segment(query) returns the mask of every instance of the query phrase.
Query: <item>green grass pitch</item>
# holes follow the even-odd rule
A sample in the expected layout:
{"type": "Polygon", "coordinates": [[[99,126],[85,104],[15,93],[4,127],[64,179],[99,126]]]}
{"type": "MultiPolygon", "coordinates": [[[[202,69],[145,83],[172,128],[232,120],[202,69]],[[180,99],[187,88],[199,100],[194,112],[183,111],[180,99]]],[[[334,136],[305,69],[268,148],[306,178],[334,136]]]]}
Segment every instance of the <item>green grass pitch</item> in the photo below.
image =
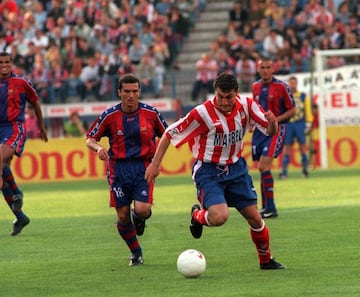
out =
{"type": "MultiPolygon", "coordinates": [[[[305,179],[295,172],[286,180],[278,180],[274,172],[276,200],[280,217],[266,221],[270,229],[272,253],[277,260],[288,267],[284,271],[263,271],[259,269],[257,257],[246,222],[232,209],[228,221],[223,227],[205,228],[201,239],[196,240],[191,237],[188,228],[190,207],[196,202],[195,189],[189,177],[159,177],[157,181],[153,214],[143,235],[140,239],[144,254],[145,264],[140,267],[128,267],[129,251],[117,233],[114,210],[108,207],[108,193],[105,181],[78,182],[50,184],[22,184],[25,197],[24,211],[31,217],[31,223],[16,237],[10,237],[13,215],[3,200],[0,205],[0,297],[7,297],[53,297],[102,297],[111,296],[198,297],[265,296],[269,297],[308,296],[360,296],[359,268],[360,258],[359,214],[360,210],[360,170],[348,170],[324,171],[317,169],[311,172],[310,178],[305,179]],[[207,260],[207,270],[199,279],[185,279],[176,271],[176,258],[186,248],[194,248],[203,252],[207,260]]],[[[258,190],[259,179],[257,173],[253,172],[254,184],[258,190]]]]}

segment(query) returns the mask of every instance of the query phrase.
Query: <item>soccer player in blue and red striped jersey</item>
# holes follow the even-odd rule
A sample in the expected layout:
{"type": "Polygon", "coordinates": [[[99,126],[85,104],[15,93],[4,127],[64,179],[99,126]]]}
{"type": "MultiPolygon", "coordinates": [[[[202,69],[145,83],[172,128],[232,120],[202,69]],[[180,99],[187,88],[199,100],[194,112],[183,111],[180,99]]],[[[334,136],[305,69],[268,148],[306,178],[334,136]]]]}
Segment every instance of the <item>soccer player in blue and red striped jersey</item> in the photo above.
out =
{"type": "Polygon", "coordinates": [[[38,96],[31,82],[23,76],[19,76],[12,72],[12,61],[10,55],[3,51],[0,55],[0,139],[3,163],[2,174],[3,183],[2,190],[5,200],[11,208],[16,218],[13,224],[13,230],[11,235],[18,235],[24,227],[29,224],[30,220],[22,210],[22,193],[16,183],[10,168],[10,164],[11,160],[14,155],[20,157],[24,149],[26,139],[25,118],[25,110],[26,104],[31,104],[33,107],[38,120],[40,131],[40,138],[47,143],[47,135],[38,96]]]}
{"type": "Polygon", "coordinates": [[[194,238],[200,238],[203,231],[203,226],[213,227],[223,225],[229,217],[229,207],[234,207],[246,219],[250,229],[250,234],[257,251],[260,265],[260,269],[281,269],[286,268],[273,259],[270,250],[270,238],[269,231],[257,208],[257,195],[245,160],[242,156],[244,135],[252,122],[258,129],[267,135],[275,135],[278,129],[278,125],[274,114],[270,111],[265,112],[257,102],[250,98],[243,97],[238,94],[238,82],[234,75],[223,73],[216,78],[214,85],[215,96],[192,109],[185,117],[170,125],[161,138],[152,162],[147,169],[145,177],[150,185],[160,173],[160,164],[170,143],[178,147],[187,142],[195,159],[193,167],[192,177],[197,189],[199,204],[194,204],[191,210],[190,231],[194,238]]]}
{"type": "Polygon", "coordinates": [[[253,83],[252,88],[253,98],[262,106],[265,111],[272,111],[276,117],[279,124],[278,132],[274,135],[270,136],[266,136],[257,129],[253,130],[252,143],[252,156],[253,160],[258,162],[258,167],[261,177],[260,185],[262,197],[262,208],[260,211],[263,218],[276,218],[278,214],[274,198],[274,179],[271,170],[273,159],[278,157],[281,153],[283,149],[286,129],[286,124],[295,113],[296,109],[295,102],[288,86],[285,82],[273,77],[274,69],[273,61],[268,58],[262,58],[257,61],[257,69],[260,76],[259,80],[253,83]]]}
{"type": "Polygon", "coordinates": [[[143,265],[143,253],[137,236],[144,234],[145,222],[151,215],[151,208],[153,200],[154,183],[148,184],[144,178],[146,168],[150,163],[156,148],[156,137],[161,137],[167,126],[163,117],[154,107],[139,101],[140,93],[140,79],[132,74],[127,74],[120,77],[118,84],[118,96],[122,102],[106,110],[93,122],[88,131],[86,144],[92,150],[97,152],[98,158],[107,162],[107,177],[110,193],[110,206],[115,208],[117,215],[117,228],[120,235],[127,245],[131,252],[129,266],[143,265]],[[106,137],[110,140],[108,149],[99,143],[102,137],[106,137]]]}

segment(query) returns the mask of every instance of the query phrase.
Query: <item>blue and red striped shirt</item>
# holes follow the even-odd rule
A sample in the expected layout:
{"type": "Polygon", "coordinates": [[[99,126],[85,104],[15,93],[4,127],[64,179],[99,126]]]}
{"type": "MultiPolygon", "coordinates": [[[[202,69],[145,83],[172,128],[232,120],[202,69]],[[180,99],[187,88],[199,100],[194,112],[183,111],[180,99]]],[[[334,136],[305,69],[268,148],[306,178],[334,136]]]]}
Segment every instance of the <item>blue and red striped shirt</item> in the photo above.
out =
{"type": "Polygon", "coordinates": [[[295,107],[295,101],[291,92],[288,86],[285,82],[273,77],[271,83],[263,84],[261,80],[254,82],[252,86],[252,90],[253,98],[262,106],[265,111],[271,110],[275,116],[278,116],[286,112],[286,111],[295,107]]]}
{"type": "Polygon", "coordinates": [[[109,155],[111,159],[136,159],[151,160],[155,152],[156,146],[156,137],[161,137],[167,127],[167,125],[164,119],[157,109],[149,105],[139,102],[139,107],[134,113],[126,113],[122,111],[120,103],[104,111],[94,122],[89,129],[87,134],[87,138],[94,138],[97,142],[103,137],[109,137],[109,155]]]}
{"type": "Polygon", "coordinates": [[[34,104],[38,99],[38,95],[31,82],[27,78],[11,73],[10,77],[6,79],[0,81],[0,124],[15,122],[24,122],[25,118],[25,107],[27,102],[34,104]]]}

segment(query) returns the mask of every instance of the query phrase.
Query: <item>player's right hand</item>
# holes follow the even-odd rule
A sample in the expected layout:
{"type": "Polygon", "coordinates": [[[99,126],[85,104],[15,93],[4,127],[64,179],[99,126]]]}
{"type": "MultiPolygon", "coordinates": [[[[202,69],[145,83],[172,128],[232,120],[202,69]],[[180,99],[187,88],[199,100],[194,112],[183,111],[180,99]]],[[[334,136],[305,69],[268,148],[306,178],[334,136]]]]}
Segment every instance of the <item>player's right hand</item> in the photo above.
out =
{"type": "Polygon", "coordinates": [[[155,166],[151,163],[146,169],[144,177],[148,184],[149,184],[154,182],[156,177],[159,176],[160,172],[160,168],[159,168],[155,166]]]}
{"type": "Polygon", "coordinates": [[[98,151],[97,149],[97,154],[100,160],[108,160],[109,158],[109,156],[107,150],[103,147],[99,147],[98,151]]]}

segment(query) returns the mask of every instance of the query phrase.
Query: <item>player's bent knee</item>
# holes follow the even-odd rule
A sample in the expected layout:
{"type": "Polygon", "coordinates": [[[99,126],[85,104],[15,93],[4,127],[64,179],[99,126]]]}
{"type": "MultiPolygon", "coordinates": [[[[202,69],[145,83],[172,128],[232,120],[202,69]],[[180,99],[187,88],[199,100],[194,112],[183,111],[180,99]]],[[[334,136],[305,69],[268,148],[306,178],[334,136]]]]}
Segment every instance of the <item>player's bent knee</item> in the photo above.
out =
{"type": "Polygon", "coordinates": [[[145,219],[149,217],[151,213],[151,205],[147,206],[145,206],[139,207],[135,206],[135,210],[136,216],[142,219],[145,219]]]}
{"type": "Polygon", "coordinates": [[[209,215],[208,218],[208,223],[212,226],[219,226],[224,225],[228,218],[228,213],[215,213],[217,214],[209,215]]]}

